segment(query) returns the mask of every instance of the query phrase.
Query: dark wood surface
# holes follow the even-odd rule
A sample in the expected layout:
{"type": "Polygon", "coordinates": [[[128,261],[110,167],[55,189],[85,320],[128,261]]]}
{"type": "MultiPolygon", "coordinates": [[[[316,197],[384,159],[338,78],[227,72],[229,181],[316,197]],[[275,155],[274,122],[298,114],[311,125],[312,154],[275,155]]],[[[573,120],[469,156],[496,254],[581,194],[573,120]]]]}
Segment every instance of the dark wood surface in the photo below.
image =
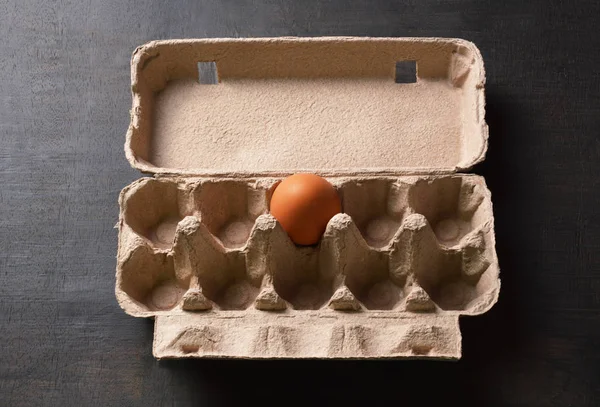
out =
{"type": "Polygon", "coordinates": [[[73,1],[1,0],[0,5],[0,367],[0,406],[244,405],[259,398],[273,406],[292,402],[357,405],[449,405],[453,402],[477,406],[600,406],[600,163],[600,3],[555,1],[331,1],[73,1]],[[497,229],[497,249],[503,276],[500,302],[486,315],[461,320],[464,350],[461,362],[357,362],[155,361],[151,355],[152,321],[126,316],[113,297],[119,190],[141,175],[128,166],[123,149],[130,108],[129,59],[134,47],[151,39],[228,36],[278,36],[282,35],[447,36],[473,40],[481,50],[487,69],[487,116],[491,135],[488,159],[473,171],[485,175],[492,190],[497,229]]]}

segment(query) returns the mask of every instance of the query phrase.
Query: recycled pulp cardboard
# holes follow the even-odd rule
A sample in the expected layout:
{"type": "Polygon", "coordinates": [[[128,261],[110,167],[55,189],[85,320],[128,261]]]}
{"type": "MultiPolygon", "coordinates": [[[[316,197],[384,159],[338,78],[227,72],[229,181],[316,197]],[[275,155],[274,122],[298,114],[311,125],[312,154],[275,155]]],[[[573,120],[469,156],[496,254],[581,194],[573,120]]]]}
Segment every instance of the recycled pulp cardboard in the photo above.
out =
{"type": "Polygon", "coordinates": [[[149,42],[135,50],[132,59],[132,111],[124,150],[132,166],[154,177],[145,177],[124,188],[120,196],[119,239],[115,294],[124,311],[136,317],[155,317],[154,355],[158,358],[202,357],[219,358],[422,358],[458,359],[462,355],[458,316],[483,314],[497,301],[500,285],[491,197],[482,177],[464,172],[485,158],[488,132],[484,119],[484,70],[481,55],[473,43],[458,39],[432,38],[286,37],[280,38],[175,40],[149,42]],[[326,177],[339,191],[344,212],[332,218],[318,246],[296,247],[269,212],[269,197],[279,181],[296,172],[312,172],[326,177]]]}

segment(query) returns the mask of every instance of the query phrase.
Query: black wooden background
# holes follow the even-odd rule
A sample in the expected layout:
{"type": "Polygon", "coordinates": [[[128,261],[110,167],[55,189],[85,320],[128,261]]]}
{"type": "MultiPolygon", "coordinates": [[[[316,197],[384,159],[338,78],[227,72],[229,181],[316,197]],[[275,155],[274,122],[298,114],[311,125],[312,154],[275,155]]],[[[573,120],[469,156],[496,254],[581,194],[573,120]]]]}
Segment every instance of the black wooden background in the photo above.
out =
{"type": "Polygon", "coordinates": [[[0,406],[244,405],[259,399],[270,405],[286,405],[293,401],[310,404],[382,405],[388,401],[400,405],[448,405],[452,402],[478,406],[600,406],[600,186],[598,174],[600,167],[600,2],[451,0],[373,1],[230,1],[78,1],[0,0],[0,406]],[[134,47],[152,39],[229,36],[278,36],[285,35],[447,36],[473,40],[483,53],[487,74],[487,117],[491,135],[488,159],[474,170],[485,176],[492,191],[497,227],[497,249],[502,272],[501,301],[486,315],[461,320],[464,350],[461,362],[186,361],[156,362],[151,355],[152,321],[128,317],[113,297],[119,190],[142,175],[128,166],[123,149],[130,108],[129,59],[134,47]]]}

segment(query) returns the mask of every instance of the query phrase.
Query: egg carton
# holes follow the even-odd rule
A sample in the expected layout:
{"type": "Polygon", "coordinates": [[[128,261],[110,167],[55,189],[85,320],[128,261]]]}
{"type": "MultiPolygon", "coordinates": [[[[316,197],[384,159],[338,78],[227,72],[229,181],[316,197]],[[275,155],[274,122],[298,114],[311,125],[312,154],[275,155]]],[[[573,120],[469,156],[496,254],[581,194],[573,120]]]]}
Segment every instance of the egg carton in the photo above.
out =
{"type": "Polygon", "coordinates": [[[462,355],[458,316],[483,314],[497,301],[500,285],[491,197],[483,177],[461,172],[484,158],[487,147],[487,127],[483,119],[483,65],[477,47],[463,40],[432,38],[286,37],[282,38],[178,40],[152,42],[135,50],[132,60],[133,110],[126,143],[126,155],[134,167],[155,175],[135,181],[121,191],[116,283],[116,296],[121,307],[131,316],[155,318],[153,353],[156,358],[420,358],[457,359],[462,355]],[[296,246],[269,211],[270,196],[282,178],[301,171],[322,174],[337,190],[342,202],[342,212],[331,219],[318,245],[296,246]],[[407,60],[410,83],[403,83],[407,60]]]}

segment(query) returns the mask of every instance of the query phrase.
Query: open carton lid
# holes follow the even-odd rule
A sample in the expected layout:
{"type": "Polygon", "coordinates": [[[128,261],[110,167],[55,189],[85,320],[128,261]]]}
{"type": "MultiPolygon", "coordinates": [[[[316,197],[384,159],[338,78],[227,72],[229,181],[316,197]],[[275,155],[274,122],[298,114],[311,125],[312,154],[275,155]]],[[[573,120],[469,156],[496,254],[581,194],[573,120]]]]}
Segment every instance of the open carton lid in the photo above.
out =
{"type": "Polygon", "coordinates": [[[125,148],[128,160],[135,169],[159,175],[189,175],[223,177],[281,176],[307,171],[327,176],[344,175],[368,175],[441,174],[467,170],[484,159],[487,148],[488,130],[484,118],[484,68],[480,52],[473,43],[459,39],[418,38],[319,37],[315,38],[281,37],[275,38],[167,40],[150,42],[136,49],[132,58],[132,83],[133,105],[125,148]]]}

